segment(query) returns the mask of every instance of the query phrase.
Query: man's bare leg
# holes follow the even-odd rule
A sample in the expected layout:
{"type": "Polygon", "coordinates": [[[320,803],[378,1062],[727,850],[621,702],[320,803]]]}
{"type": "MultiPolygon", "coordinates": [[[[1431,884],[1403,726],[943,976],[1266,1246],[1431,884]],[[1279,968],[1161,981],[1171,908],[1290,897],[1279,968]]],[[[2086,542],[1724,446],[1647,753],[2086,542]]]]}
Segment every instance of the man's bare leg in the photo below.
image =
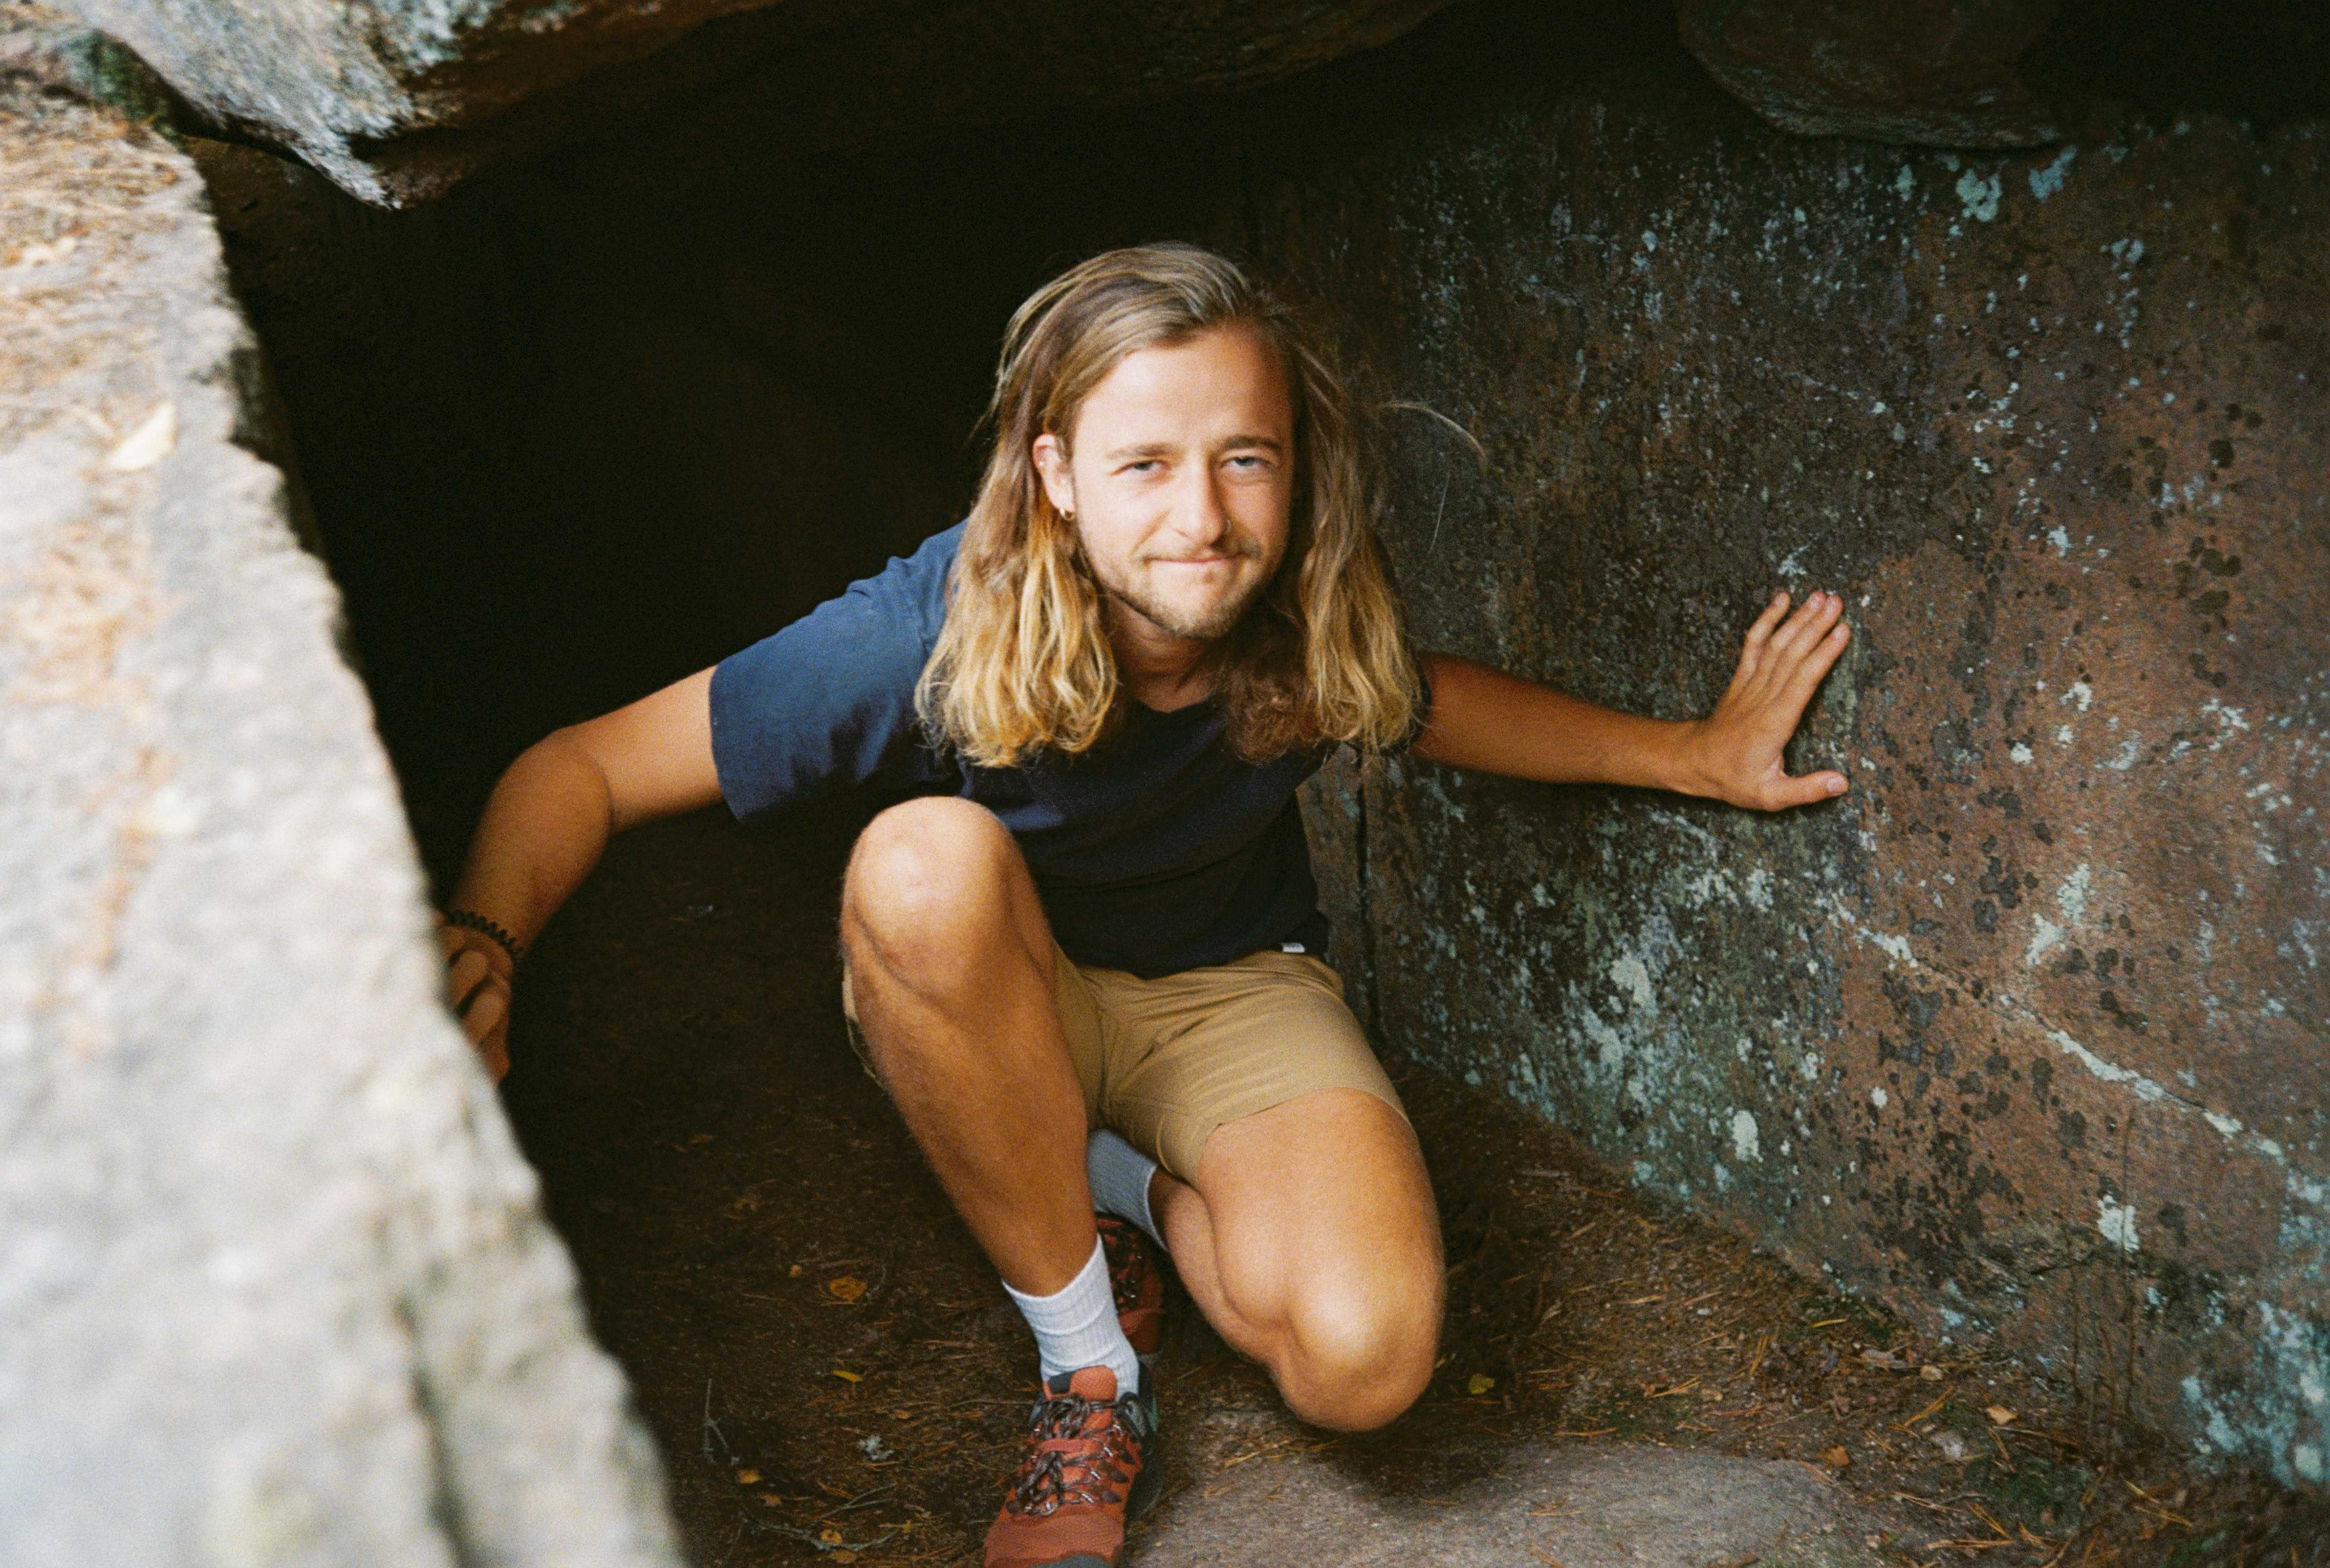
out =
{"type": "Polygon", "coordinates": [[[1084,1165],[1086,1115],[1053,998],[1053,940],[1027,865],[1008,830],[985,808],[953,798],[913,800],[879,815],[858,839],[846,874],[840,925],[854,1006],[876,1069],[955,1206],[1009,1285],[1031,1297],[1060,1291],[1091,1258],[1096,1235],[1084,1165]]]}
{"type": "MultiPolygon", "coordinates": [[[[884,812],[859,838],[845,883],[841,927],[855,1008],[878,1072],[952,1202],[1009,1284],[1028,1296],[1063,1289],[1089,1261],[1096,1239],[1083,1158],[1087,1120],[1053,999],[1053,944],[1032,880],[1008,831],[984,808],[952,798],[925,798],[884,812]]],[[[1227,1341],[1269,1366],[1294,1412],[1319,1424],[1359,1430],[1384,1424],[1415,1400],[1433,1370],[1444,1294],[1438,1232],[1428,1181],[1407,1122],[1373,1095],[1326,1090],[1217,1129],[1204,1147],[1194,1187],[1160,1175],[1151,1202],[1186,1284],[1227,1341]]]]}
{"type": "Polygon", "coordinates": [[[1421,1393],[1434,1369],[1444,1299],[1444,1278],[1435,1207],[1419,1149],[1407,1121],[1383,1101],[1359,1090],[1323,1090],[1217,1128],[1203,1146],[1194,1186],[1160,1172],[1152,1182],[1151,1201],[1179,1273],[1201,1310],[1230,1346],[1268,1366],[1292,1412],[1316,1425],[1368,1431],[1392,1421],[1421,1393]]]}

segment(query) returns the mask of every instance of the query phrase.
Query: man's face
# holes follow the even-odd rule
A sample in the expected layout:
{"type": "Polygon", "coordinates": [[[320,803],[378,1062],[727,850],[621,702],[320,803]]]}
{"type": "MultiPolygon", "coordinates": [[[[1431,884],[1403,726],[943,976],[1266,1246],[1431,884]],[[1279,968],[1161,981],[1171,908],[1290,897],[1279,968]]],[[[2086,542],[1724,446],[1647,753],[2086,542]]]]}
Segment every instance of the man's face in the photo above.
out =
{"type": "Polygon", "coordinates": [[[1208,331],[1178,345],[1149,347],[1126,355],[1084,401],[1066,447],[1048,433],[1033,443],[1034,458],[1054,506],[1074,516],[1091,568],[1112,600],[1112,619],[1193,642],[1225,636],[1271,581],[1286,550],[1293,471],[1293,413],[1284,374],[1275,353],[1253,331],[1234,327],[1208,331]]]}

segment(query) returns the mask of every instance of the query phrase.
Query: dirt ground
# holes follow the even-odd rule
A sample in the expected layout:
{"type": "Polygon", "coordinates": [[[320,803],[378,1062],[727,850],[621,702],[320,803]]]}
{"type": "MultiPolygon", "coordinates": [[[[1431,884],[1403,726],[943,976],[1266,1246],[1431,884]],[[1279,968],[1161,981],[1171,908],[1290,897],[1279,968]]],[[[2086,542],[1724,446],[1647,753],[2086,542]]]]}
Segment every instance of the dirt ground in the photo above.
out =
{"type": "MultiPolygon", "coordinates": [[[[1033,1377],[1032,1346],[1015,1312],[842,1035],[833,930],[839,873],[857,809],[842,802],[796,812],[773,831],[744,831],[712,811],[627,836],[532,955],[522,977],[507,1105],[581,1270],[597,1333],[624,1364],[669,1468],[671,1497],[694,1560],[708,1568],[807,1563],[971,1564],[1011,1469],[1033,1377]]],[[[2330,1566],[2330,1513],[2244,1477],[2189,1473],[2172,1450],[2080,1408],[2066,1391],[1978,1346],[1917,1344],[1880,1310],[1827,1293],[1731,1236],[1649,1204],[1568,1138],[1493,1097],[1391,1060],[1438,1185],[1450,1263],[1450,1314],[1440,1374],[1417,1407],[1387,1431],[1356,1439],[1305,1429],[1282,1413],[1266,1379],[1227,1350],[1180,1300],[1160,1386],[1167,1436],[1204,1412],[1254,1412],[1252,1444],[1231,1453],[1168,1454],[1168,1491],[1207,1488],[1224,1469],[1319,1450],[1388,1493],[1426,1498],[1488,1471],[1520,1443],[1687,1445],[1818,1467],[1886,1525],[1868,1540],[1888,1562],[2018,1568],[2214,1563],[2330,1566]]]]}

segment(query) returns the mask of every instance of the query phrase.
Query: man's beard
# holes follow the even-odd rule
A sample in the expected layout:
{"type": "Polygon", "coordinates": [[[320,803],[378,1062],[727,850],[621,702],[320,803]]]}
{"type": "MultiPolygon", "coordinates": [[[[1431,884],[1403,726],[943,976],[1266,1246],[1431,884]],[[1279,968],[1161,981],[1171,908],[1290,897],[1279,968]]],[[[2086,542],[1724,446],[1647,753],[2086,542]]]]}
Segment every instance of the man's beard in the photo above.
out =
{"type": "MultiPolygon", "coordinates": [[[[1230,633],[1268,588],[1270,579],[1264,576],[1253,581],[1236,595],[1215,602],[1201,612],[1192,614],[1133,588],[1129,582],[1109,581],[1095,571],[1094,577],[1104,592],[1172,636],[1192,641],[1212,643],[1230,633]]],[[[1258,557],[1262,552],[1250,541],[1240,537],[1228,544],[1231,551],[1242,557],[1258,557]]]]}

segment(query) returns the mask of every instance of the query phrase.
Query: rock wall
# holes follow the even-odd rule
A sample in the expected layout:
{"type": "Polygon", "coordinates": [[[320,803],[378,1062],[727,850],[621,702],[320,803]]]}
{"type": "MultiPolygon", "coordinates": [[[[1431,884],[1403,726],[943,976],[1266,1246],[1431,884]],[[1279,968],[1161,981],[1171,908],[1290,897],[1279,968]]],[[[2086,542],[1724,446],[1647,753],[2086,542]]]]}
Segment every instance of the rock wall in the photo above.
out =
{"type": "Polygon", "coordinates": [[[2038,153],[1976,156],[1776,135],[1653,44],[1597,60],[1544,33],[1491,70],[1457,50],[1292,101],[1252,145],[1245,244],[1337,328],[1379,394],[1423,401],[1479,438],[1483,463],[1427,416],[1398,413],[1397,557],[1423,639],[1612,704],[1678,717],[1704,711],[1727,680],[1742,629],[1775,586],[1840,590],[1859,633],[1795,745],[1796,765],[1848,768],[1849,798],[1776,819],[1653,794],[1523,786],[1410,763],[1330,778],[1314,802],[1344,947],[1384,1040],[1542,1110],[1634,1176],[1950,1335],[1999,1329],[2111,1411],[2317,1486],[2330,1449],[2329,895],[2323,809],[2330,685],[2330,130],[2317,118],[2260,132],[2219,117],[2101,118],[2038,153]]]}
{"type": "Polygon", "coordinates": [[[615,1367],[588,1339],[572,1275],[487,1082],[440,1005],[417,864],[362,688],[334,647],[339,598],[291,531],[254,345],[229,296],[202,186],[186,157],[112,113],[0,83],[0,1564],[658,1564],[677,1563],[656,1463],[615,1367]]]}

